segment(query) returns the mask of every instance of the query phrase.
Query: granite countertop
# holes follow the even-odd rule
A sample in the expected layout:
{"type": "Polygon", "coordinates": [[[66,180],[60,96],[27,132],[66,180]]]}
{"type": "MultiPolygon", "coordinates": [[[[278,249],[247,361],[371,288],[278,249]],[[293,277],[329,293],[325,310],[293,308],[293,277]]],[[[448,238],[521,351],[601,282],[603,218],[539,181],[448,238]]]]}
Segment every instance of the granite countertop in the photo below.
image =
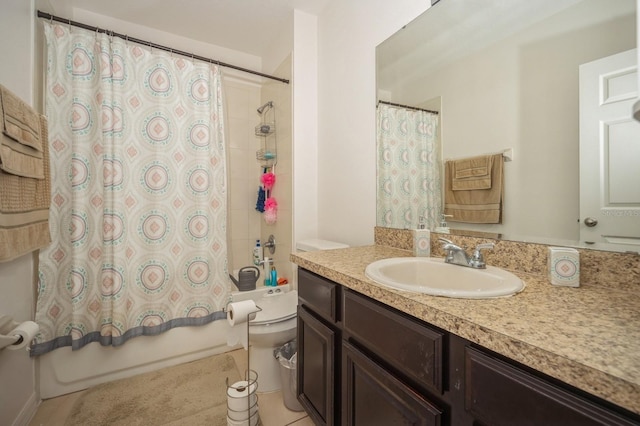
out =
{"type": "Polygon", "coordinates": [[[369,263],[385,258],[413,256],[410,251],[377,245],[371,246],[291,254],[291,261],[302,267],[422,320],[448,331],[640,415],[640,296],[624,290],[593,286],[574,288],[552,286],[544,276],[511,271],[527,283],[524,291],[512,297],[479,300],[438,297],[387,288],[365,277],[364,270],[369,263]]]}

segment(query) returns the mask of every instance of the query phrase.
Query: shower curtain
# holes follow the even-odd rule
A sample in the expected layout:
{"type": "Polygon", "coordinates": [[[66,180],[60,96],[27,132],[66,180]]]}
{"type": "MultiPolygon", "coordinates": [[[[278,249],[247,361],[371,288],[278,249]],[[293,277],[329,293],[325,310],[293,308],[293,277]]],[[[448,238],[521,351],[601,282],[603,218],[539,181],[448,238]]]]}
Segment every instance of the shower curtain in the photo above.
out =
{"type": "Polygon", "coordinates": [[[376,222],[377,226],[407,229],[416,229],[420,217],[424,217],[426,227],[431,230],[436,227],[442,213],[442,194],[441,151],[437,136],[438,116],[432,113],[388,105],[380,103],[377,108],[377,207],[376,222]]]}
{"type": "Polygon", "coordinates": [[[51,229],[53,243],[40,253],[36,322],[41,326],[30,354],[38,355],[63,346],[78,349],[91,342],[117,346],[136,336],[158,334],[177,326],[202,325],[225,317],[222,311],[228,294],[226,219],[226,166],[220,72],[216,67],[144,48],[117,37],[45,23],[47,48],[46,111],[49,121],[52,180],[51,229]]]}

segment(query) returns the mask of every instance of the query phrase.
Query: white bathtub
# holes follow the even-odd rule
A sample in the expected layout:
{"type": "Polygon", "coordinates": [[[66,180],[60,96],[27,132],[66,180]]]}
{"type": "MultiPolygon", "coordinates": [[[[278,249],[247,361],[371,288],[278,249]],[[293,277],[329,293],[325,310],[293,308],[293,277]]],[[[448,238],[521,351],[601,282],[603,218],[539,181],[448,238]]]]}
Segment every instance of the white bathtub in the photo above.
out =
{"type": "Polygon", "coordinates": [[[132,339],[120,347],[105,347],[95,342],[89,344],[77,351],[71,351],[70,347],[60,348],[38,357],[37,367],[39,372],[41,398],[46,399],[81,390],[102,383],[135,375],[233,350],[226,345],[226,335],[230,328],[226,320],[218,320],[206,325],[197,327],[178,327],[156,336],[140,336],[132,339]]]}
{"type": "MultiPolygon", "coordinates": [[[[230,327],[226,320],[219,320],[200,327],[178,327],[156,336],[139,336],[118,347],[105,347],[95,342],[89,344],[77,351],[72,351],[70,347],[63,347],[38,357],[37,365],[40,384],[40,398],[46,399],[81,390],[103,383],[203,358],[209,356],[230,351],[242,346],[229,347],[226,342],[230,327]]],[[[246,292],[232,292],[232,298],[236,301],[251,299],[258,300],[273,287],[258,286],[257,290],[246,292]]],[[[278,286],[282,291],[290,291],[290,285],[278,286]]]]}

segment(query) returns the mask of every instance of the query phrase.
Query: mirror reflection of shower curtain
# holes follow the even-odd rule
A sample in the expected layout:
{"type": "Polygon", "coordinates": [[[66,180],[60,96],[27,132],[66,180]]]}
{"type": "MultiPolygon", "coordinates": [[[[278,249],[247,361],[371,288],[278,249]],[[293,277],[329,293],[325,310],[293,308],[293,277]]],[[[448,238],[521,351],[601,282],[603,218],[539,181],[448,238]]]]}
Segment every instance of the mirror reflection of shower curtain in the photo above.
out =
{"type": "Polygon", "coordinates": [[[226,167],[220,73],[217,67],[145,48],[107,35],[45,23],[48,56],[46,98],[49,126],[52,179],[51,230],[53,243],[40,253],[38,297],[36,319],[41,329],[30,354],[38,355],[62,346],[78,349],[91,342],[117,346],[134,336],[158,334],[177,326],[200,325],[226,317],[222,311],[228,294],[226,220],[226,167]]]}
{"type": "Polygon", "coordinates": [[[413,110],[380,103],[377,108],[377,204],[376,225],[384,227],[416,229],[420,217],[425,217],[427,228],[435,229],[442,213],[441,175],[441,148],[437,137],[438,123],[438,115],[420,110],[413,110]]]}

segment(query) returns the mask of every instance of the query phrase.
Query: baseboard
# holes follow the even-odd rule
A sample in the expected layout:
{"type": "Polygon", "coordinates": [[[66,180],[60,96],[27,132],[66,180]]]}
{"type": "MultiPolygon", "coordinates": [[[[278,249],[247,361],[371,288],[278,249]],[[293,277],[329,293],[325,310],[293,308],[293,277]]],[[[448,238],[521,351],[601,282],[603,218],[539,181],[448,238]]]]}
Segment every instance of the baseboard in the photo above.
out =
{"type": "Polygon", "coordinates": [[[27,426],[36,413],[37,409],[41,402],[36,393],[33,392],[12,424],[12,426],[27,426]]]}

